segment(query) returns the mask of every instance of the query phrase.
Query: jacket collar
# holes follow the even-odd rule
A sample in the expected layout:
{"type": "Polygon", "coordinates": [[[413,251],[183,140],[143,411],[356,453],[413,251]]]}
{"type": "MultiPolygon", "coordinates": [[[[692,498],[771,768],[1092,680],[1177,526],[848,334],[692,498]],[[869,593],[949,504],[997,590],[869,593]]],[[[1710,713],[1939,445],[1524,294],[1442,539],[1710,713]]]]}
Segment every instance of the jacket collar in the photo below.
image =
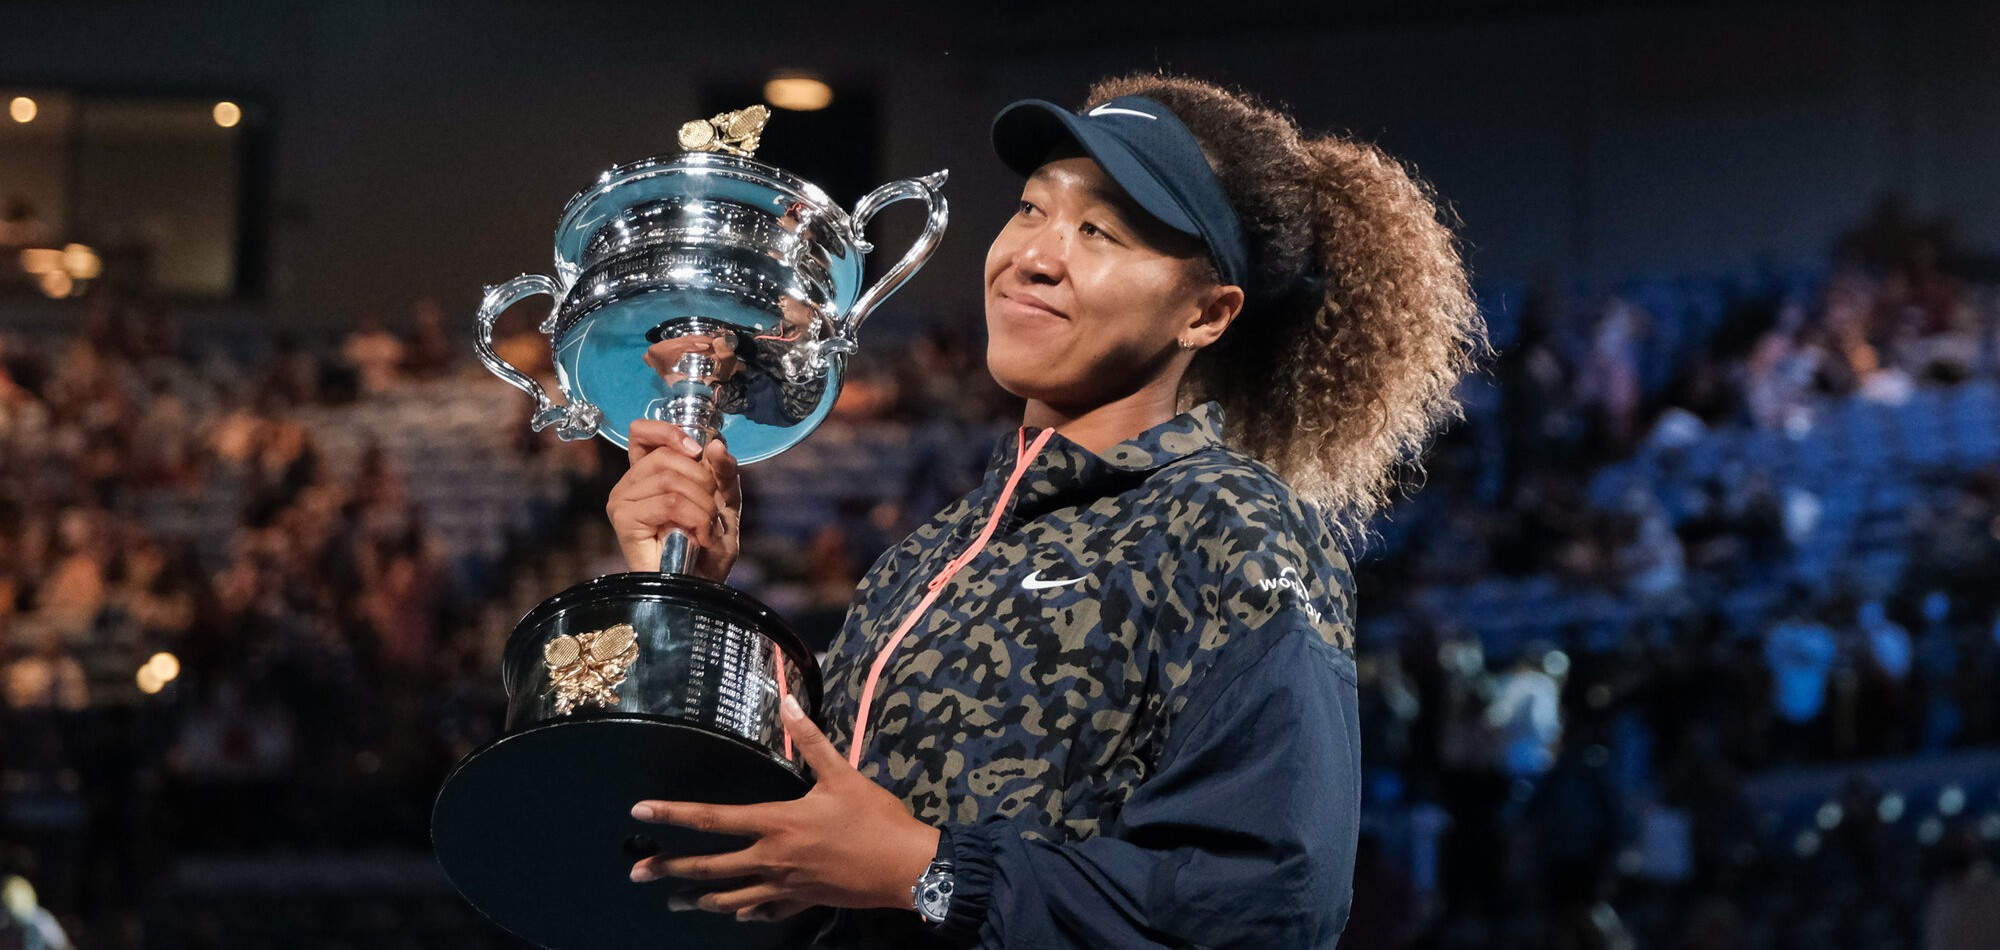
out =
{"type": "MultiPolygon", "coordinates": [[[[1182,458],[1207,449],[1225,445],[1223,409],[1211,400],[1107,449],[1101,454],[1089,451],[1059,433],[1050,438],[1021,481],[1016,492],[1017,504],[1044,507],[1040,503],[1055,502],[1054,508],[1078,501],[1077,495],[1100,495],[1113,484],[1141,481],[1144,476],[1182,458]]],[[[1033,443],[1042,429],[1024,428],[1002,436],[995,448],[986,478],[987,493],[995,492],[1011,473],[1022,446],[1033,443]]]]}
{"type": "MultiPolygon", "coordinates": [[[[1209,401],[1107,449],[1100,458],[1114,469],[1138,472],[1155,470],[1181,458],[1207,448],[1224,446],[1223,410],[1219,402],[1209,401]]],[[[1059,439],[1079,452],[1085,451],[1058,435],[1051,445],[1059,439]]]]}

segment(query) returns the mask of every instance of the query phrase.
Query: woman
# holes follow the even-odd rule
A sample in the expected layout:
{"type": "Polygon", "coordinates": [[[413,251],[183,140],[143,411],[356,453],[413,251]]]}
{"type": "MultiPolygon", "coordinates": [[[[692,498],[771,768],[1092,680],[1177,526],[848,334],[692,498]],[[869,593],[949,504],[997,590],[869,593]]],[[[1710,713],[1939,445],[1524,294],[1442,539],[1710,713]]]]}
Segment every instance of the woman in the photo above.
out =
{"type": "MultiPolygon", "coordinates": [[[[1190,79],[1143,75],[1098,83],[1080,115],[1035,100],[1008,107],[994,123],[995,149],[1026,180],[1018,211],[993,242],[984,268],[989,370],[1027,404],[1022,428],[998,445],[985,484],[932,519],[870,569],[827,662],[826,735],[791,708],[785,724],[818,781],[799,801],[736,807],[641,801],[638,818],[749,836],[753,844],[729,855],[638,862],[634,881],[682,878],[709,888],[674,898],[704,910],[776,918],[817,904],[841,908],[821,947],[1333,946],[1347,916],[1359,801],[1350,573],[1343,553],[1436,428],[1457,410],[1452,388],[1484,343],[1454,239],[1425,188],[1380,150],[1342,138],[1305,138],[1288,117],[1241,95],[1190,79]]],[[[698,572],[720,580],[736,554],[736,470],[718,442],[702,448],[661,424],[633,424],[633,464],[606,506],[631,566],[650,570],[669,527],[695,534],[698,572]]]]}

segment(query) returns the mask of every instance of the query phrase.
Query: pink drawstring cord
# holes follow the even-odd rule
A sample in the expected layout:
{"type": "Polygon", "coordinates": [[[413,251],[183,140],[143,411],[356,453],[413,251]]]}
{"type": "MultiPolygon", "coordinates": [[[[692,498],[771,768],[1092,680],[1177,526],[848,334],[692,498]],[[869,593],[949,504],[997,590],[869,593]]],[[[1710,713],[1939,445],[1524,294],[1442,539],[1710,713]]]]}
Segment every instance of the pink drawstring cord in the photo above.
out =
{"type": "MultiPolygon", "coordinates": [[[[775,678],[781,706],[788,693],[788,685],[786,677],[784,658],[782,648],[773,652],[775,678]]],[[[786,730],[783,741],[784,757],[788,760],[793,760],[793,743],[790,733],[786,730]]]]}
{"type": "MultiPolygon", "coordinates": [[[[875,687],[889,660],[916,622],[934,602],[950,579],[983,549],[997,528],[1001,514],[1031,462],[1055,433],[1054,428],[1044,429],[1031,446],[1017,448],[1017,462],[977,540],[962,554],[947,564],[929,583],[926,595],[900,625],[890,640],[878,654],[871,666],[860,701],[848,757],[851,766],[859,768],[875,687]]],[[[1017,447],[1025,442],[1025,428],[1017,432],[1017,447]]]]}

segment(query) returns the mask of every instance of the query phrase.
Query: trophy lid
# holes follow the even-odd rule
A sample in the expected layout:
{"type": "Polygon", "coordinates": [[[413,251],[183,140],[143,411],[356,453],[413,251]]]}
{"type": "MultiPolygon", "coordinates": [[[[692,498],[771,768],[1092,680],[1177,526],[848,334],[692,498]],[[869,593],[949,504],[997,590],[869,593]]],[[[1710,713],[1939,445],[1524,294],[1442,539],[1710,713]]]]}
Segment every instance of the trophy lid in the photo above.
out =
{"type": "Polygon", "coordinates": [[[603,411],[602,434],[622,447],[632,418],[662,418],[683,382],[646,363],[648,350],[665,341],[693,344],[724,362],[729,379],[704,381],[722,417],[718,428],[741,463],[782,452],[819,426],[837,398],[843,369],[824,346],[839,336],[839,324],[862,294],[864,248],[850,216],[812,183],[751,158],[769,112],[761,105],[683,124],[677,139],[688,152],[616,166],[568,202],[555,235],[555,266],[567,292],[552,322],[558,374],[567,390],[603,411]]]}
{"type": "Polygon", "coordinates": [[[771,112],[762,104],[684,123],[676,134],[683,153],[615,166],[567,202],[555,236],[555,264],[560,280],[571,283],[587,265],[585,253],[592,238],[609,222],[643,204],[695,196],[740,203],[779,215],[809,210],[811,220],[851,244],[855,237],[847,214],[818,187],[801,178],[752,158],[771,112]]]}
{"type": "Polygon", "coordinates": [[[733,202],[779,214],[799,207],[811,212],[814,220],[833,235],[851,242],[854,237],[847,213],[816,185],[790,173],[750,157],[716,152],[689,152],[667,156],[656,156],[612,167],[567,201],[554,236],[556,277],[567,286],[580,275],[591,238],[614,219],[636,206],[674,198],[701,197],[733,202]]]}

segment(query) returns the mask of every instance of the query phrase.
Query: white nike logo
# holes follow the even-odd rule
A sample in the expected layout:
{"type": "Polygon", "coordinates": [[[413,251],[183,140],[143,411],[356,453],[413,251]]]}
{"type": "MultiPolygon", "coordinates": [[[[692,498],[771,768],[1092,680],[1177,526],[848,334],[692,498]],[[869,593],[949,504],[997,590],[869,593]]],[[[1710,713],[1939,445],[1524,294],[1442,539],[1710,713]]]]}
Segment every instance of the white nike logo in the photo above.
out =
{"type": "Polygon", "coordinates": [[[1136,110],[1106,105],[1101,105],[1090,110],[1086,114],[1093,117],[1115,114],[1135,116],[1152,120],[1156,120],[1157,116],[1136,110]]]}
{"type": "Polygon", "coordinates": [[[1044,580],[1040,577],[1041,571],[1037,570],[1023,580],[1022,585],[1026,590],[1038,590],[1064,586],[1081,582],[1087,578],[1079,577],[1063,580],[1044,580]]]}

